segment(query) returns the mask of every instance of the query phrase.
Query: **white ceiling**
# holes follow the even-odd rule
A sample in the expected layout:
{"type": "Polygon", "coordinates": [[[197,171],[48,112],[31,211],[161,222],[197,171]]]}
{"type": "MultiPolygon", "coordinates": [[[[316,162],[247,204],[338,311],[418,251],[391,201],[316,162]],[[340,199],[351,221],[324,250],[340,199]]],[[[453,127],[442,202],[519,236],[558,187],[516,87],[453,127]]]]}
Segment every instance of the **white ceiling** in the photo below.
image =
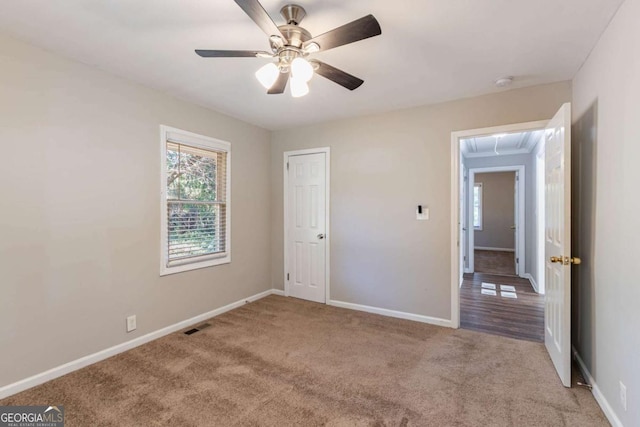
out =
{"type": "MultiPolygon", "coordinates": [[[[252,74],[267,60],[255,58],[203,59],[193,53],[194,48],[268,50],[268,38],[232,0],[63,0],[1,0],[0,31],[58,53],[269,129],[278,129],[462,98],[503,90],[493,86],[493,80],[506,75],[515,76],[514,88],[571,79],[587,56],[622,0],[295,0],[308,11],[303,24],[314,36],[372,12],[383,28],[380,36],[317,54],[317,58],[366,80],[363,86],[351,92],[319,76],[310,81],[311,94],[295,100],[287,93],[268,96],[252,74]]],[[[287,0],[263,0],[262,4],[278,25],[284,23],[278,12],[287,0]]]]}
{"type": "Polygon", "coordinates": [[[463,139],[461,141],[461,151],[464,157],[470,158],[475,157],[486,157],[500,155],[526,154],[530,153],[539,141],[543,134],[544,130],[533,131],[507,134],[493,135],[463,139]]]}

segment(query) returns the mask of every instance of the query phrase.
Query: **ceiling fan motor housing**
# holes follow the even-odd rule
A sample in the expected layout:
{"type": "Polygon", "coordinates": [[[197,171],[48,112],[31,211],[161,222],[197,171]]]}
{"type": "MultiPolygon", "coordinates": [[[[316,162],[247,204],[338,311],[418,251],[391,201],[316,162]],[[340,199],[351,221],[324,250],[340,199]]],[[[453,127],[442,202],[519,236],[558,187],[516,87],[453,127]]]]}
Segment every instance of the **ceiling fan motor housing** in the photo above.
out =
{"type": "Polygon", "coordinates": [[[306,11],[302,6],[294,4],[288,4],[281,8],[280,13],[288,24],[299,25],[300,23],[306,15],[306,11]]]}
{"type": "Polygon", "coordinates": [[[281,10],[281,14],[288,24],[283,25],[277,27],[286,40],[286,45],[280,45],[272,43],[272,50],[278,55],[279,61],[278,66],[282,72],[288,72],[290,64],[295,58],[307,56],[302,49],[304,43],[312,38],[311,34],[305,29],[299,26],[300,21],[305,17],[306,11],[301,6],[293,4],[285,5],[281,10]]]}
{"type": "Polygon", "coordinates": [[[287,24],[278,27],[282,34],[287,40],[287,46],[291,46],[300,49],[302,48],[303,43],[311,39],[311,34],[305,29],[297,25],[287,24]]]}

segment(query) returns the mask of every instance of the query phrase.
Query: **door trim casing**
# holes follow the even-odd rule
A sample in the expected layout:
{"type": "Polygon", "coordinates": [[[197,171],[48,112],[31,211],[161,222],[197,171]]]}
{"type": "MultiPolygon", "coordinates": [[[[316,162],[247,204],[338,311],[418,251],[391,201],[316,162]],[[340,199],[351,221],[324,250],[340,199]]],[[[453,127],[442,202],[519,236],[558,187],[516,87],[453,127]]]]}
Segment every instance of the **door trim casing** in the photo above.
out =
{"type": "Polygon", "coordinates": [[[451,266],[450,270],[451,284],[451,328],[459,328],[460,324],[460,315],[459,288],[462,283],[462,277],[460,277],[459,254],[459,227],[459,191],[460,185],[459,181],[460,165],[461,161],[460,152],[460,139],[476,136],[481,136],[492,135],[500,133],[507,133],[538,130],[544,129],[550,120],[537,121],[458,131],[451,132],[451,168],[450,203],[451,211],[450,234],[451,266]]]}
{"type": "Polygon", "coordinates": [[[330,217],[330,147],[320,147],[309,149],[286,151],[283,154],[283,166],[284,224],[284,266],[283,268],[284,296],[289,297],[289,280],[287,280],[288,267],[288,254],[289,250],[288,239],[288,224],[289,216],[288,212],[289,204],[288,186],[289,182],[287,165],[290,157],[302,155],[325,153],[325,253],[325,305],[330,299],[330,248],[331,244],[330,217]]]}

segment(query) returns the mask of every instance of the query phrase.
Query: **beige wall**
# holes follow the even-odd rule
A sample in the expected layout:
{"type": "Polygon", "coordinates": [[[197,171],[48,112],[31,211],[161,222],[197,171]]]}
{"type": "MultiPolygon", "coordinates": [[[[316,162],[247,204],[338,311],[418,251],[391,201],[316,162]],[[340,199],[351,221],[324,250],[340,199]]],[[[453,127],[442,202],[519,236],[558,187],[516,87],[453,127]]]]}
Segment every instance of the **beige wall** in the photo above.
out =
{"type": "Polygon", "coordinates": [[[547,119],[551,118],[558,108],[571,97],[570,83],[564,82],[382,114],[275,132],[272,136],[271,154],[272,170],[272,283],[274,288],[283,289],[283,184],[282,173],[283,151],[326,146],[331,146],[331,299],[446,319],[450,319],[450,148],[452,131],[547,119]],[[418,204],[429,206],[431,219],[427,221],[415,221],[415,209],[418,204]]]}
{"type": "Polygon", "coordinates": [[[626,0],[612,21],[573,82],[573,227],[574,231],[573,254],[582,258],[582,265],[573,268],[573,342],[594,378],[599,390],[624,426],[640,426],[640,308],[640,288],[637,271],[640,230],[637,225],[640,209],[640,201],[638,197],[640,149],[640,51],[637,44],[640,39],[640,0],[626,0]],[[622,409],[619,394],[619,380],[627,386],[627,410],[622,409]]]}
{"type": "Polygon", "coordinates": [[[482,193],[483,197],[483,225],[482,230],[475,230],[474,243],[475,247],[482,247],[508,249],[515,249],[515,239],[514,230],[510,228],[514,225],[514,209],[515,195],[514,191],[515,177],[515,172],[497,172],[493,173],[481,173],[475,174],[475,183],[483,183],[482,193]]]}
{"type": "Polygon", "coordinates": [[[4,183],[0,192],[0,382],[2,386],[271,288],[270,281],[269,132],[171,97],[5,37],[0,37],[0,135],[4,183]],[[160,123],[229,141],[232,145],[232,264],[159,278],[160,216],[160,159],[159,128],[160,123]],[[136,313],[139,327],[134,333],[125,334],[125,317],[136,313]]]}

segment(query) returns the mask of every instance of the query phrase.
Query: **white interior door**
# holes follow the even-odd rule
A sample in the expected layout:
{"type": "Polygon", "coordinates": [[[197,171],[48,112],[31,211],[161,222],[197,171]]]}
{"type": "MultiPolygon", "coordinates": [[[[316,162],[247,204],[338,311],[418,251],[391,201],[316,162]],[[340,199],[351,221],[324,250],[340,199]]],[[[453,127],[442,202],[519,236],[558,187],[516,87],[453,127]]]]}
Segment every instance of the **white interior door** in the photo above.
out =
{"type": "Polygon", "coordinates": [[[519,266],[519,256],[520,258],[519,249],[520,245],[519,238],[519,232],[518,228],[522,225],[519,222],[519,205],[520,201],[519,194],[519,171],[515,171],[514,188],[514,223],[513,227],[514,237],[514,267],[515,275],[520,275],[519,266]]]}
{"type": "Polygon", "coordinates": [[[571,387],[571,314],[571,258],[569,254],[571,243],[570,215],[571,211],[570,196],[570,168],[571,114],[570,103],[563,105],[548,125],[545,131],[546,142],[545,147],[545,282],[546,286],[545,303],[545,345],[563,384],[567,387],[571,387]]]}
{"type": "Polygon", "coordinates": [[[459,218],[459,225],[460,229],[459,231],[460,261],[459,260],[460,282],[462,283],[463,276],[466,265],[467,253],[467,218],[468,216],[466,207],[467,191],[467,168],[462,164],[460,180],[459,203],[460,207],[459,218]]]}
{"type": "Polygon", "coordinates": [[[288,178],[288,212],[287,273],[288,295],[307,300],[326,303],[326,275],[325,271],[326,230],[325,217],[326,195],[326,157],[325,153],[313,153],[315,154],[294,155],[289,157],[288,178]]]}

